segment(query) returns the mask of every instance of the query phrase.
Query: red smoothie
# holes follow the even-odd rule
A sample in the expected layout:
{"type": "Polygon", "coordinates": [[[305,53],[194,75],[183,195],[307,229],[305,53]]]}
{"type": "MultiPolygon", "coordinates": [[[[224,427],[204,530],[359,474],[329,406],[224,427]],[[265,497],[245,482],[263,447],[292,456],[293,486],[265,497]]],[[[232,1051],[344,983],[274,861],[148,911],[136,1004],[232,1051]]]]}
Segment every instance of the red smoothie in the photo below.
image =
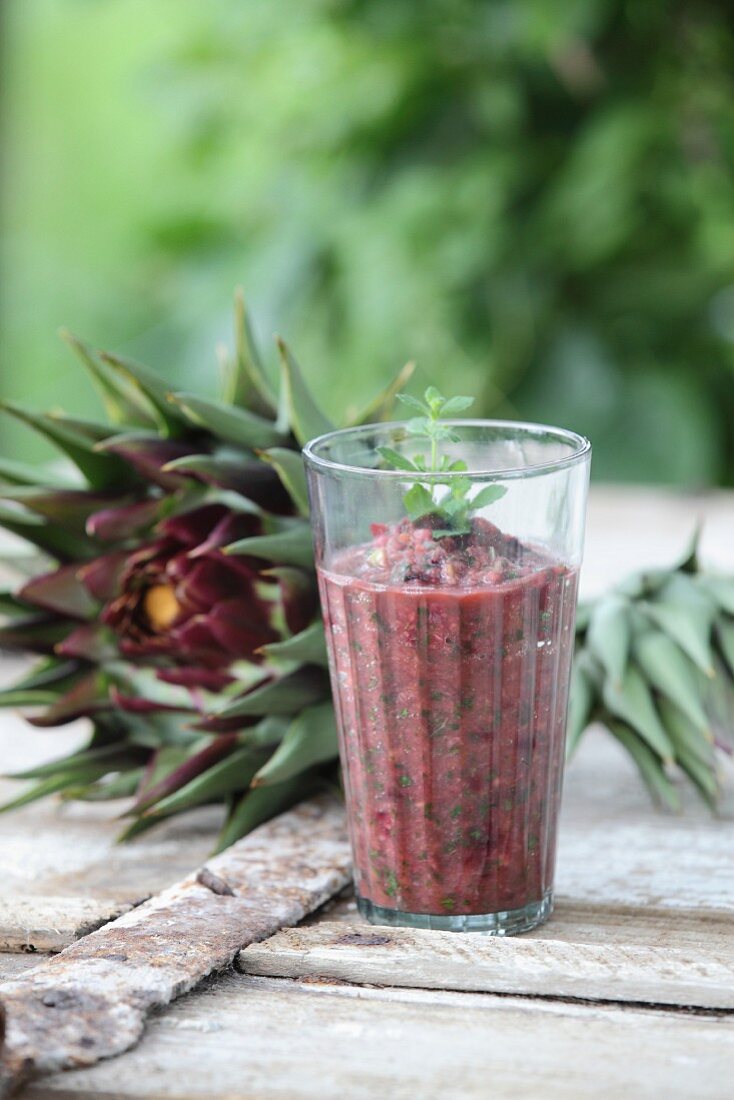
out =
{"type": "Polygon", "coordinates": [[[577,572],[533,546],[524,545],[481,518],[472,520],[469,535],[435,537],[428,520],[405,520],[393,526],[374,525],[372,541],[340,552],[319,573],[341,745],[358,895],[377,906],[408,913],[450,916],[507,912],[544,899],[551,891],[555,854],[555,831],[562,776],[569,667],[572,655],[577,572]]]}

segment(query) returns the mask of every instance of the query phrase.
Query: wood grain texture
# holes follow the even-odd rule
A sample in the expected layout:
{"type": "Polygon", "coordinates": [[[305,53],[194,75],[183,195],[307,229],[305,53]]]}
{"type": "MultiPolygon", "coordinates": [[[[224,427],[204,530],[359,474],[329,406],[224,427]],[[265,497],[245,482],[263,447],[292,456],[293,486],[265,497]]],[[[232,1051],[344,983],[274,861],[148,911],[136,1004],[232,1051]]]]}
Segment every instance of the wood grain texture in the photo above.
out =
{"type": "Polygon", "coordinates": [[[349,882],[349,859],[341,805],[324,796],[300,806],[265,825],[207,863],[207,875],[194,874],[22,976],[0,985],[0,1004],[4,1017],[4,1039],[0,1054],[0,1095],[30,1076],[94,1062],[129,1049],[139,1038],[149,1009],[168,1003],[197,984],[206,975],[229,964],[239,948],[300,920],[349,882]],[[228,894],[205,884],[215,877],[227,884],[228,894]]]}
{"type": "MultiPolygon", "coordinates": [[[[223,814],[216,808],[200,809],[160,826],[156,831],[124,846],[115,843],[123,823],[118,819],[126,804],[120,801],[103,804],[64,803],[52,798],[0,816],[0,950],[59,950],[86,932],[184,877],[211,852],[223,814]]],[[[10,772],[41,763],[75,749],[85,735],[83,724],[50,731],[31,729],[19,715],[0,710],[0,772],[10,772]]],[[[0,659],[0,682],[9,682],[21,669],[17,661],[0,659]]],[[[20,793],[26,785],[0,779],[0,803],[20,793]]]]}
{"type": "Polygon", "coordinates": [[[605,1007],[441,991],[378,989],[226,975],[151,1020],[142,1043],[120,1060],[39,1081],[24,1094],[27,1100],[163,1100],[376,1100],[379,1096],[395,1100],[576,1100],[730,1100],[734,1034],[732,1020],[627,1008],[605,1007]]]}
{"type": "Polygon", "coordinates": [[[0,898],[0,951],[47,952],[58,952],[71,942],[88,934],[132,908],[131,904],[112,900],[49,896],[35,897],[31,896],[22,897],[0,898]]]}
{"type": "Polygon", "coordinates": [[[43,956],[36,956],[32,954],[20,954],[15,953],[0,953],[0,982],[17,976],[25,973],[41,963],[43,956]]]}
{"type": "Polygon", "coordinates": [[[342,980],[360,984],[516,994],[603,1001],[680,1005],[734,1010],[734,937],[717,936],[710,944],[701,936],[696,947],[687,949],[626,944],[590,944],[525,938],[503,939],[407,929],[371,928],[359,923],[324,922],[311,927],[285,930],[265,942],[252,945],[239,954],[238,965],[249,974],[274,977],[303,977],[342,980]]]}

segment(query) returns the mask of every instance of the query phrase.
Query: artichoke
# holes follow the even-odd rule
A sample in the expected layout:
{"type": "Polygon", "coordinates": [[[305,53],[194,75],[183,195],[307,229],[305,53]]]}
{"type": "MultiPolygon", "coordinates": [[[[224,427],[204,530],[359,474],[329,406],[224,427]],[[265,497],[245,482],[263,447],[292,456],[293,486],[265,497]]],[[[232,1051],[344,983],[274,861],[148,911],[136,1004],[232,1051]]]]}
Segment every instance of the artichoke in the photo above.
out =
{"type": "MultiPolygon", "coordinates": [[[[303,441],[332,427],[309,394],[300,369],[286,345],[279,340],[280,392],[276,393],[257,351],[241,295],[235,301],[235,352],[224,361],[225,393],[219,402],[173,391],[150,370],[65,336],[100,391],[110,422],[103,425],[56,414],[41,415],[6,402],[4,411],[46,436],[66,458],[59,475],[0,460],[0,524],[37,548],[32,575],[17,591],[0,592],[0,646],[38,655],[38,662],[21,681],[0,694],[0,705],[22,707],[33,726],[56,726],[86,716],[92,732],[83,750],[20,775],[32,785],[5,809],[60,791],[65,798],[98,799],[133,796],[128,837],[191,805],[223,801],[228,810],[220,842],[223,846],[335,777],[336,739],[308,521],[308,503],[300,450],[303,441]]],[[[409,365],[374,403],[351,423],[382,418],[411,371],[409,365]]]]}
{"type": "Polygon", "coordinates": [[[722,806],[726,761],[733,756],[732,719],[734,712],[734,579],[702,572],[697,556],[698,532],[681,561],[669,569],[657,569],[634,574],[599,599],[579,607],[569,709],[568,752],[572,753],[590,722],[601,722],[630,754],[655,801],[671,810],[681,809],[680,779],[686,776],[713,811],[722,806]]]}
{"type": "MultiPolygon", "coordinates": [[[[313,400],[290,349],[279,340],[280,382],[277,393],[255,346],[241,294],[235,297],[235,352],[223,361],[224,393],[219,402],[172,391],[161,377],[139,365],[93,349],[66,333],[66,338],[98,388],[110,422],[101,424],[4,404],[4,411],[49,438],[66,459],[58,474],[0,459],[0,524],[38,551],[24,563],[32,574],[17,591],[0,592],[0,646],[36,655],[39,661],[20,682],[0,693],[0,705],[21,707],[35,727],[57,726],[86,716],[92,729],[82,750],[16,776],[31,784],[6,810],[51,794],[90,800],[132,797],[127,838],[182,810],[205,803],[225,803],[227,816],[218,844],[223,847],[306,795],[336,780],[337,744],[308,520],[308,503],[300,446],[332,426],[313,400]]],[[[601,721],[630,754],[655,799],[672,810],[680,807],[679,776],[686,775],[714,810],[722,800],[722,761],[732,753],[731,718],[734,708],[734,579],[710,576],[700,571],[695,545],[674,568],[636,574],[595,602],[579,608],[569,716],[569,749],[572,753],[590,722],[601,721]]],[[[412,369],[409,364],[351,425],[386,417],[412,369]]]]}

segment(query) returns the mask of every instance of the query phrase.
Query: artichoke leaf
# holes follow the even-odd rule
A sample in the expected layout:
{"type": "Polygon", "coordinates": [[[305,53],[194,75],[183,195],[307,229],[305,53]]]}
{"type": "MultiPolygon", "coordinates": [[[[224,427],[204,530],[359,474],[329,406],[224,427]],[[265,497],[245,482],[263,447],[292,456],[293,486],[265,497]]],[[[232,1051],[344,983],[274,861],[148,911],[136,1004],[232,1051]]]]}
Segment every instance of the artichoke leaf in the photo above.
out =
{"type": "Polygon", "coordinates": [[[666,774],[657,755],[639,737],[635,732],[623,723],[613,722],[608,724],[609,730],[631,756],[643,780],[654,800],[675,812],[681,811],[680,794],[666,774]]]}
{"type": "Polygon", "coordinates": [[[97,388],[110,421],[115,424],[135,425],[148,428],[155,427],[156,419],[152,406],[141,390],[132,386],[126,378],[116,371],[89,345],[67,330],[62,328],[60,335],[87,370],[97,388]]]}
{"type": "Polygon", "coordinates": [[[306,708],[294,719],[280,744],[271,757],[257,773],[252,781],[253,787],[278,783],[289,779],[313,766],[336,758],[338,751],[336,723],[332,702],[325,702],[315,706],[306,708]]]}
{"type": "Polygon", "coordinates": [[[285,342],[278,337],[277,342],[280,355],[281,373],[281,396],[288,422],[299,443],[304,446],[309,440],[333,430],[334,426],[316,404],[307,386],[300,367],[285,342]]]}
{"type": "Polygon", "coordinates": [[[129,468],[117,456],[99,452],[95,447],[96,440],[84,435],[61,418],[34,412],[12,402],[2,401],[0,409],[39,433],[47,439],[70,459],[94,489],[103,490],[108,488],[118,490],[121,485],[127,485],[134,479],[129,468]]]}
{"type": "Polygon", "coordinates": [[[287,565],[293,565],[309,568],[313,568],[313,547],[311,531],[307,523],[292,525],[269,534],[241,539],[223,548],[226,554],[241,554],[265,559],[287,565]]]}
{"type": "Polygon", "coordinates": [[[271,643],[262,647],[259,652],[269,658],[315,664],[328,668],[328,659],[323,622],[318,620],[299,633],[280,642],[271,643]]]}
{"type": "Polygon", "coordinates": [[[328,695],[328,684],[323,673],[312,666],[300,668],[279,678],[271,679],[233,700],[214,715],[217,719],[286,714],[294,714],[303,708],[323,699],[328,695]]]}
{"type": "Polygon", "coordinates": [[[384,390],[379,393],[372,401],[353,416],[347,419],[346,426],[354,427],[388,419],[394,407],[396,397],[405,387],[414,373],[415,367],[415,362],[408,362],[401,369],[384,390]]]}
{"type": "Polygon", "coordinates": [[[173,793],[158,800],[155,804],[155,813],[172,814],[205,803],[219,800],[232,793],[246,789],[267,754],[267,750],[253,748],[250,744],[241,746],[197,776],[173,793]]]}
{"type": "Polygon", "coordinates": [[[673,747],[657,712],[651,692],[640,673],[634,666],[629,665],[619,686],[608,678],[604,682],[602,694],[604,703],[610,713],[631,727],[662,760],[670,763],[674,757],[673,747]]]}
{"type": "Polygon", "coordinates": [[[204,428],[219,439],[237,446],[251,449],[272,447],[284,442],[285,438],[273,422],[238,407],[200,398],[195,395],[183,392],[169,393],[169,401],[175,404],[190,423],[199,428],[204,428]]]}
{"type": "Polygon", "coordinates": [[[699,588],[691,578],[681,573],[675,573],[652,599],[643,605],[644,612],[652,622],[670,636],[701,670],[708,676],[713,676],[713,654],[711,642],[712,625],[716,614],[716,607],[712,600],[699,588]]]}
{"type": "Polygon", "coordinates": [[[300,454],[292,449],[280,448],[272,448],[258,452],[260,457],[274,468],[301,515],[308,518],[309,512],[309,502],[306,475],[303,460],[300,454]]]}
{"type": "Polygon", "coordinates": [[[699,682],[695,667],[690,659],[667,634],[656,631],[646,631],[635,638],[633,645],[635,660],[643,675],[655,689],[679,707],[693,725],[702,731],[708,731],[709,723],[699,689],[699,682]]]}
{"type": "Polygon", "coordinates": [[[614,594],[597,602],[592,612],[587,631],[587,644],[590,651],[602,666],[610,679],[617,685],[621,684],[628,661],[632,631],[629,601],[620,596],[614,594]]]}
{"type": "Polygon", "coordinates": [[[277,415],[278,407],[277,397],[267,377],[254,336],[242,289],[238,287],[234,300],[234,329],[235,355],[227,381],[225,400],[230,403],[269,418],[277,415]]]}
{"type": "Polygon", "coordinates": [[[236,802],[218,839],[216,852],[220,852],[264,822],[289,808],[315,792],[324,785],[317,771],[297,774],[282,782],[250,789],[236,802]]]}
{"type": "Polygon", "coordinates": [[[157,373],[142,365],[112,353],[100,352],[100,358],[115,374],[120,375],[130,383],[149,403],[156,424],[162,436],[172,439],[176,439],[186,434],[186,421],[179,410],[173,408],[169,400],[170,387],[157,373]]]}
{"type": "Polygon", "coordinates": [[[585,655],[581,654],[574,659],[571,674],[567,728],[567,737],[566,752],[569,757],[573,754],[585,730],[591,721],[598,698],[598,687],[584,660],[585,655]]]}

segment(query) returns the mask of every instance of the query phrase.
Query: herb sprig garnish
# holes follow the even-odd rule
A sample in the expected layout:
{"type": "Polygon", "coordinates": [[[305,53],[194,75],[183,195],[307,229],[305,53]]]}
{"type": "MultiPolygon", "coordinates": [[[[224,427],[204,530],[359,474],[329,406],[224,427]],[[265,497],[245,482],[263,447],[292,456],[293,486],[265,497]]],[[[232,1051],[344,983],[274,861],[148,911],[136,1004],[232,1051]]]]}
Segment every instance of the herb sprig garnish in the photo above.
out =
{"type": "MultiPolygon", "coordinates": [[[[461,459],[451,460],[448,455],[440,455],[440,442],[445,441],[457,442],[462,437],[441,418],[463,412],[473,404],[473,398],[466,396],[445,397],[432,385],[425,392],[423,401],[405,393],[396,395],[401,402],[422,415],[411,419],[406,423],[406,430],[411,436],[429,441],[429,455],[417,454],[410,458],[389,447],[378,447],[378,453],[391,467],[414,474],[427,473],[460,473],[467,470],[467,464],[461,459]]],[[[472,512],[497,501],[507,492],[506,487],[499,485],[488,485],[470,499],[472,480],[467,477],[452,477],[446,481],[447,492],[437,499],[433,491],[434,481],[427,483],[416,480],[403,498],[407,513],[414,522],[428,515],[439,517],[445,526],[432,530],[435,538],[468,534],[472,530],[469,520],[472,512]]]]}

